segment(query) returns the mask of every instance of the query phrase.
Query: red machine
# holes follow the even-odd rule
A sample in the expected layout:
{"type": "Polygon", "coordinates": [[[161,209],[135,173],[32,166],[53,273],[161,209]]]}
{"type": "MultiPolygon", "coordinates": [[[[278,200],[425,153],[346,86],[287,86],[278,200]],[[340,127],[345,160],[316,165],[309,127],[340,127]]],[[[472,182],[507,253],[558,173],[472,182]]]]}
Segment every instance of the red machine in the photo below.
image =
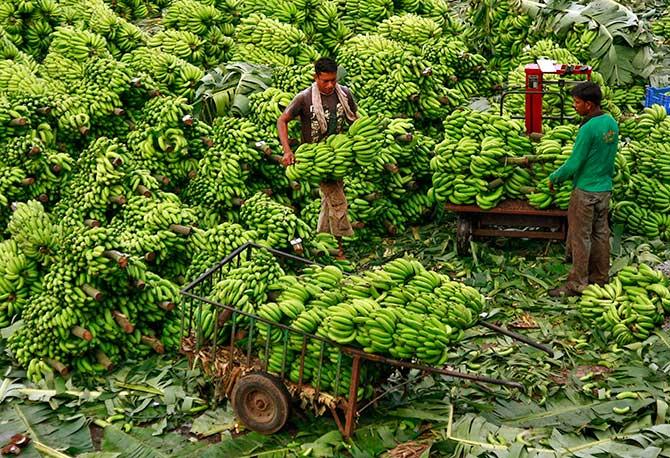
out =
{"type": "MultiPolygon", "coordinates": [[[[527,134],[542,132],[542,122],[543,118],[542,107],[542,101],[544,93],[544,85],[549,83],[556,84],[563,88],[565,84],[563,77],[571,75],[586,75],[588,81],[591,78],[592,68],[586,65],[577,65],[557,64],[553,61],[547,60],[538,60],[536,64],[528,64],[525,68],[526,85],[525,114],[525,118],[527,134]],[[544,81],[544,74],[554,74],[558,75],[562,78],[557,81],[544,81]]],[[[561,112],[561,118],[563,118],[563,109],[561,112]]]]}

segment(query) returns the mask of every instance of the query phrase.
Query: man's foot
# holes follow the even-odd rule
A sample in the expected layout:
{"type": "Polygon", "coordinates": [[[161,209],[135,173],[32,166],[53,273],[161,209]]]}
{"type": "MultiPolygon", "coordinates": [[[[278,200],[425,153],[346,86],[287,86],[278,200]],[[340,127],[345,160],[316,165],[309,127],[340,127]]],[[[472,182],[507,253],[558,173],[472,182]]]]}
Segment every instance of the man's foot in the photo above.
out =
{"type": "Polygon", "coordinates": [[[577,296],[580,294],[579,293],[571,289],[566,286],[562,286],[557,288],[553,289],[548,292],[549,296],[554,297],[566,297],[577,296]]]}

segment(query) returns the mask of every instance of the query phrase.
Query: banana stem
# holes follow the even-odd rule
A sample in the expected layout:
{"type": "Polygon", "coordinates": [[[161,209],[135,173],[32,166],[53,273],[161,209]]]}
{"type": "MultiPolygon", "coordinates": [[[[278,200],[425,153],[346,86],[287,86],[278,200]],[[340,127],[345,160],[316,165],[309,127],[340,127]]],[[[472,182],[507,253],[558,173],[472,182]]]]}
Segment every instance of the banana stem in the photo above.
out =
{"type": "Polygon", "coordinates": [[[38,197],[38,201],[42,203],[46,203],[49,202],[49,196],[45,193],[41,193],[38,197]]]}
{"type": "Polygon", "coordinates": [[[59,175],[62,171],[62,167],[58,164],[52,164],[51,166],[51,170],[55,175],[59,175]]]}
{"type": "Polygon", "coordinates": [[[351,224],[353,229],[363,229],[366,225],[364,222],[360,221],[356,221],[351,224]]]}
{"type": "Polygon", "coordinates": [[[363,200],[370,202],[380,199],[382,197],[380,193],[378,192],[373,192],[363,196],[363,200]]]}
{"type": "Polygon", "coordinates": [[[33,157],[39,155],[41,152],[42,151],[40,147],[36,145],[33,145],[29,150],[27,154],[28,156],[33,157]]]}
{"type": "Polygon", "coordinates": [[[103,252],[103,256],[114,261],[118,264],[120,268],[125,269],[128,265],[128,256],[116,250],[107,250],[103,252]]]}
{"type": "Polygon", "coordinates": [[[25,117],[18,117],[20,118],[15,118],[9,121],[9,126],[14,127],[21,127],[27,125],[28,121],[25,117]]]}
{"type": "Polygon", "coordinates": [[[187,114],[182,117],[182,122],[184,125],[189,127],[193,125],[194,121],[193,115],[187,114]]]}
{"type": "Polygon", "coordinates": [[[390,235],[396,235],[397,233],[397,228],[392,223],[387,220],[384,220],[383,223],[384,226],[390,235]]]}
{"type": "Polygon", "coordinates": [[[519,189],[520,192],[524,194],[531,194],[536,192],[538,190],[534,187],[528,186],[521,186],[519,189]]]}
{"type": "Polygon", "coordinates": [[[86,136],[89,134],[90,130],[87,126],[80,126],[78,130],[82,136],[86,136]]]}
{"type": "Polygon", "coordinates": [[[112,314],[117,324],[122,328],[124,332],[129,334],[134,332],[135,327],[124,314],[118,311],[114,310],[112,314]]]}
{"type": "Polygon", "coordinates": [[[506,157],[500,158],[499,162],[500,162],[506,165],[515,165],[528,166],[529,162],[530,162],[529,157],[531,156],[525,156],[521,157],[506,157]]]}
{"type": "Polygon", "coordinates": [[[170,301],[163,301],[158,304],[158,305],[160,308],[166,311],[172,311],[175,307],[176,306],[174,302],[170,301]]]}
{"type": "Polygon", "coordinates": [[[133,287],[139,290],[144,290],[146,287],[146,282],[140,279],[134,279],[132,283],[133,287]]]}
{"type": "Polygon", "coordinates": [[[146,197],[151,197],[152,193],[151,192],[147,187],[141,184],[139,184],[136,189],[136,193],[139,195],[146,197]]]}
{"type": "Polygon", "coordinates": [[[125,110],[123,108],[117,107],[118,108],[114,108],[112,112],[114,116],[122,116],[125,114],[125,110]]]}
{"type": "Polygon", "coordinates": [[[96,219],[85,219],[84,223],[89,227],[92,228],[100,227],[101,225],[100,221],[96,219]]]}
{"type": "Polygon", "coordinates": [[[162,354],[164,353],[164,346],[161,341],[156,338],[152,336],[141,335],[141,340],[144,344],[148,345],[154,349],[157,353],[162,354]]]}
{"type": "Polygon", "coordinates": [[[84,284],[79,288],[83,289],[81,290],[90,297],[99,302],[102,301],[103,297],[104,297],[103,293],[94,287],[88,284],[84,284]]]}
{"type": "Polygon", "coordinates": [[[161,182],[163,185],[167,186],[171,181],[167,176],[163,175],[158,175],[154,177],[157,181],[161,182]]]}
{"type": "Polygon", "coordinates": [[[210,138],[204,136],[199,138],[201,139],[201,140],[204,145],[208,148],[209,148],[213,147],[214,143],[210,138]]]}
{"type": "Polygon", "coordinates": [[[269,155],[268,157],[272,160],[280,164],[283,162],[283,157],[280,155],[269,155]]]}
{"type": "Polygon", "coordinates": [[[293,190],[297,191],[301,189],[301,185],[299,182],[295,181],[291,181],[290,186],[293,190]]]}
{"type": "Polygon", "coordinates": [[[395,164],[389,163],[385,163],[384,165],[384,169],[394,174],[399,172],[399,167],[395,164]]]}
{"type": "Polygon", "coordinates": [[[266,188],[262,190],[263,193],[270,197],[273,196],[274,193],[272,189],[270,188],[266,188]]]}
{"type": "Polygon", "coordinates": [[[76,325],[71,329],[71,333],[75,336],[86,341],[90,342],[93,338],[93,337],[92,333],[88,330],[80,326],[76,325]]]}
{"type": "Polygon", "coordinates": [[[25,187],[28,186],[29,186],[35,183],[35,178],[33,177],[28,177],[21,180],[20,185],[25,187]]]}
{"type": "Polygon", "coordinates": [[[178,224],[170,224],[168,228],[171,231],[180,235],[187,236],[191,234],[192,228],[191,226],[186,226],[178,224]]]}
{"type": "Polygon", "coordinates": [[[47,106],[43,107],[37,108],[36,113],[40,115],[46,115],[50,114],[52,110],[51,107],[47,106]]]}
{"type": "Polygon", "coordinates": [[[53,369],[57,371],[60,375],[65,376],[69,373],[69,369],[64,364],[59,361],[55,360],[56,359],[47,358],[46,361],[53,369]]]}
{"type": "Polygon", "coordinates": [[[113,167],[117,168],[123,164],[123,160],[122,157],[118,156],[116,156],[111,162],[113,166],[113,167]]]}
{"type": "Polygon", "coordinates": [[[499,187],[503,185],[504,185],[504,180],[503,182],[502,178],[496,178],[496,179],[488,183],[488,188],[491,190],[497,189],[499,187]]]}
{"type": "Polygon", "coordinates": [[[414,137],[412,133],[408,133],[406,134],[400,134],[395,137],[396,142],[403,143],[411,143],[414,137]]]}
{"type": "Polygon", "coordinates": [[[144,257],[143,257],[146,262],[153,263],[156,259],[157,255],[156,252],[152,252],[154,251],[145,253],[144,257]]]}
{"type": "Polygon", "coordinates": [[[244,204],[245,200],[238,197],[233,197],[231,201],[232,205],[237,206],[241,206],[244,204]]]}
{"type": "Polygon", "coordinates": [[[111,371],[113,368],[113,363],[111,360],[102,350],[98,349],[95,354],[96,359],[107,371],[111,371]]]}
{"type": "Polygon", "coordinates": [[[121,195],[117,196],[110,196],[108,200],[110,201],[108,202],[114,203],[120,205],[125,205],[127,202],[125,196],[121,195]]]}

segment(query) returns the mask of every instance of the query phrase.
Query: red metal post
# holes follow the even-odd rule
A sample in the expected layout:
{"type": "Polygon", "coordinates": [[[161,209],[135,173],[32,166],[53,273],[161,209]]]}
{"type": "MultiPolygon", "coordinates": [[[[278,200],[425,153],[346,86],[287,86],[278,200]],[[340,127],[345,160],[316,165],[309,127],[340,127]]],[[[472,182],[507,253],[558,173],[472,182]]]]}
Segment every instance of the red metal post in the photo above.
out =
{"type": "Polygon", "coordinates": [[[358,354],[353,356],[349,395],[347,402],[345,420],[345,426],[344,437],[349,438],[352,436],[355,426],[357,410],[357,398],[360,379],[360,370],[361,358],[358,354]]]}
{"type": "Polygon", "coordinates": [[[538,64],[529,64],[525,66],[526,86],[525,111],[526,134],[530,135],[532,133],[542,133],[542,122],[543,74],[538,64]]]}

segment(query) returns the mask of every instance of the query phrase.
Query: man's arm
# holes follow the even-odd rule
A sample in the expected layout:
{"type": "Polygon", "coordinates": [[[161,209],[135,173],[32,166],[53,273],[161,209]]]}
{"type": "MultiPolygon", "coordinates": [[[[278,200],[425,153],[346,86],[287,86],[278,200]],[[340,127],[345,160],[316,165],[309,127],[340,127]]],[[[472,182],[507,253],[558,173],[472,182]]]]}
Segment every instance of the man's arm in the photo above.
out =
{"type": "Polygon", "coordinates": [[[277,124],[279,138],[283,151],[283,164],[286,166],[293,164],[295,159],[294,155],[289,143],[288,130],[288,124],[293,118],[287,109],[278,119],[277,124]]]}
{"type": "Polygon", "coordinates": [[[352,92],[349,88],[347,88],[347,92],[349,97],[349,106],[351,111],[356,119],[359,117],[358,112],[357,104],[354,96],[352,92]]]}
{"type": "Polygon", "coordinates": [[[558,169],[551,174],[549,178],[550,183],[554,184],[558,184],[569,179],[573,178],[575,173],[581,168],[587,156],[590,149],[592,140],[590,132],[586,128],[582,127],[579,131],[571,154],[567,161],[558,169]]]}
{"type": "Polygon", "coordinates": [[[277,124],[279,138],[283,151],[283,162],[285,166],[293,164],[295,160],[293,152],[290,146],[288,134],[288,123],[293,119],[299,115],[302,109],[302,93],[299,93],[293,100],[278,119],[277,124]]]}

